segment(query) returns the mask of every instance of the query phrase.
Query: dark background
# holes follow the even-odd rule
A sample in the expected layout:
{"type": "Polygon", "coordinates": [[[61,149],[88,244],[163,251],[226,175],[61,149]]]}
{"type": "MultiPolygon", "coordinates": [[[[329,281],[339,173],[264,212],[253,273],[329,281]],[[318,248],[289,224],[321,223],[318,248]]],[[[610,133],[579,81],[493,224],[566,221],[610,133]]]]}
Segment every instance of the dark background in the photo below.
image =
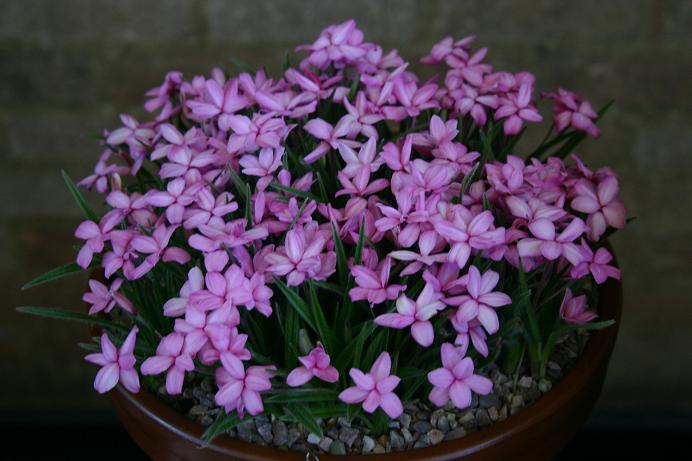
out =
{"type": "Polygon", "coordinates": [[[288,49],[313,40],[325,25],[354,17],[369,40],[398,48],[404,57],[414,62],[443,36],[478,35],[477,46],[490,46],[488,61],[499,69],[533,71],[538,77],[538,89],[552,90],[560,85],[583,94],[599,107],[613,97],[617,102],[601,125],[604,136],[581,146],[578,152],[595,166],[610,165],[620,173],[622,195],[635,222],[612,240],[624,274],[624,317],[605,388],[586,430],[565,455],[576,459],[604,440],[613,451],[626,445],[642,454],[642,448],[679,443],[692,426],[692,308],[689,292],[692,285],[692,130],[692,1],[676,0],[489,1],[485,0],[320,1],[280,0],[258,1],[183,0],[0,0],[0,425],[0,438],[13,441],[7,460],[48,447],[76,458],[81,444],[117,441],[111,454],[137,453],[115,421],[106,398],[93,393],[92,382],[96,368],[84,362],[76,343],[86,334],[82,326],[24,317],[13,312],[16,305],[79,306],[85,279],[77,277],[24,293],[18,288],[31,277],[74,259],[76,241],[71,234],[81,218],[59,176],[62,167],[78,180],[89,173],[100,152],[96,138],[104,127],[117,127],[119,112],[142,116],[143,91],[159,84],[167,70],[179,69],[189,78],[218,65],[233,71],[230,55],[277,74],[288,49]],[[18,436],[39,433],[48,444],[21,445],[18,436]]]}

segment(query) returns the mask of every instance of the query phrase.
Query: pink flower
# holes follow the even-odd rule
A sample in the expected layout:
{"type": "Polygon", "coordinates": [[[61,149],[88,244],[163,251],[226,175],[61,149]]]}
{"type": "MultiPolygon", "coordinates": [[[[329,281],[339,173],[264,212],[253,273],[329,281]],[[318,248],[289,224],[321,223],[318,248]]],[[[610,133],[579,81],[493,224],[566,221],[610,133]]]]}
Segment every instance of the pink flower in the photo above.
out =
{"type": "Polygon", "coordinates": [[[304,161],[309,164],[314,162],[328,153],[332,149],[338,149],[341,144],[345,143],[357,145],[355,142],[341,139],[349,134],[354,121],[352,115],[344,115],[337,123],[335,127],[321,119],[317,118],[309,120],[304,126],[304,130],[316,138],[321,141],[309,154],[305,156],[304,161]]]}
{"type": "Polygon", "coordinates": [[[107,143],[114,146],[125,143],[132,145],[141,144],[148,145],[155,135],[155,131],[148,127],[139,124],[137,120],[126,114],[121,114],[120,119],[124,126],[113,130],[108,136],[106,140],[107,143]]]}
{"type": "Polygon", "coordinates": [[[225,247],[232,248],[244,245],[255,240],[262,240],[268,236],[268,231],[265,226],[259,225],[246,230],[247,220],[242,218],[226,222],[220,217],[215,216],[209,219],[209,223],[198,227],[199,234],[193,234],[188,240],[188,244],[195,249],[204,252],[211,252],[225,247]]]}
{"type": "Polygon", "coordinates": [[[381,159],[384,160],[388,167],[393,171],[399,171],[410,172],[410,161],[413,139],[413,135],[407,135],[404,139],[403,144],[401,145],[390,142],[384,145],[382,153],[380,155],[381,159]]]}
{"type": "Polygon", "coordinates": [[[499,275],[496,271],[488,270],[482,275],[474,265],[469,268],[467,283],[466,286],[468,294],[445,299],[445,303],[459,306],[456,316],[459,324],[470,321],[477,318],[480,323],[486,330],[490,334],[497,332],[499,328],[499,320],[495,308],[510,304],[512,302],[510,297],[504,293],[496,291],[492,291],[497,285],[499,281],[499,275]]]}
{"type": "Polygon", "coordinates": [[[271,389],[271,384],[270,380],[275,366],[252,366],[245,370],[243,363],[238,359],[232,359],[216,370],[216,381],[219,389],[215,396],[215,402],[219,405],[224,407],[226,412],[236,410],[242,419],[246,410],[253,416],[261,413],[265,410],[259,393],[271,389]]]}
{"type": "Polygon", "coordinates": [[[296,48],[296,50],[307,50],[310,54],[306,60],[306,64],[312,65],[323,71],[331,62],[342,66],[347,63],[362,57],[366,52],[361,46],[363,38],[363,33],[356,28],[356,24],[354,20],[349,20],[341,24],[330,26],[323,31],[315,42],[311,45],[304,45],[296,48]]]}
{"type": "Polygon", "coordinates": [[[462,409],[467,408],[472,402],[472,391],[481,395],[487,395],[492,391],[493,385],[492,381],[487,378],[474,373],[474,365],[471,358],[465,357],[451,343],[444,343],[441,347],[441,358],[443,367],[434,370],[427,374],[430,383],[434,386],[429,396],[430,401],[439,407],[445,406],[450,399],[456,408],[462,409]]]}
{"type": "Polygon", "coordinates": [[[264,191],[273,178],[273,174],[281,165],[285,148],[281,147],[277,149],[265,148],[261,149],[258,156],[250,154],[245,155],[240,159],[239,164],[243,168],[242,172],[249,176],[259,176],[260,178],[257,183],[257,190],[264,191]]]}
{"type": "Polygon", "coordinates": [[[401,261],[411,261],[399,274],[402,277],[417,273],[425,266],[430,266],[436,263],[441,263],[446,261],[448,257],[447,252],[434,254],[433,251],[440,250],[440,243],[444,244],[444,240],[441,239],[435,230],[428,230],[420,234],[418,242],[420,253],[408,250],[399,250],[391,252],[388,256],[401,261]]]}
{"type": "Polygon", "coordinates": [[[494,218],[492,213],[486,210],[473,217],[469,211],[462,206],[457,206],[452,213],[452,221],[446,220],[437,220],[432,223],[439,234],[450,242],[451,248],[448,254],[448,261],[456,263],[461,269],[465,266],[471,254],[472,249],[483,250],[504,243],[504,228],[492,229],[494,218]]]}
{"type": "Polygon", "coordinates": [[[348,145],[342,142],[338,147],[339,152],[346,165],[341,171],[345,176],[354,179],[354,183],[362,187],[367,186],[371,173],[376,172],[383,163],[383,159],[376,159],[376,138],[370,138],[361,148],[358,154],[348,145]]]}
{"type": "Polygon", "coordinates": [[[280,247],[274,252],[266,255],[265,260],[269,265],[266,270],[274,275],[287,276],[286,281],[287,285],[292,286],[296,286],[302,284],[306,278],[315,278],[320,271],[322,263],[319,257],[325,246],[326,240],[323,236],[317,235],[312,240],[308,240],[305,231],[302,227],[298,227],[286,232],[285,246],[280,247]]]}
{"type": "Polygon", "coordinates": [[[376,229],[381,232],[392,230],[397,238],[399,245],[406,248],[411,246],[417,241],[421,231],[421,227],[424,223],[429,221],[429,216],[427,212],[424,208],[424,202],[423,195],[420,194],[414,210],[414,204],[415,198],[408,191],[404,190],[394,194],[397,202],[397,208],[387,206],[381,203],[376,203],[383,216],[375,222],[376,229]]]}
{"type": "Polygon", "coordinates": [[[134,315],[134,309],[132,304],[125,296],[118,292],[123,280],[117,277],[113,282],[109,288],[97,280],[89,280],[89,286],[91,291],[84,294],[82,300],[92,305],[89,311],[89,315],[94,315],[101,311],[108,313],[112,310],[115,305],[119,305],[123,309],[134,315]]]}
{"type": "Polygon", "coordinates": [[[104,393],[114,388],[119,380],[127,390],[133,393],[139,392],[140,386],[138,374],[134,367],[136,360],[134,356],[134,350],[138,329],[135,325],[129,333],[119,350],[117,350],[105,332],[101,335],[101,353],[93,353],[86,356],[86,360],[102,367],[97,374],[94,383],[95,390],[100,393],[104,393]]]}
{"type": "Polygon", "coordinates": [[[320,343],[318,346],[312,349],[309,354],[298,358],[302,365],[292,370],[286,378],[286,383],[292,387],[299,387],[306,383],[314,377],[329,383],[334,383],[338,380],[339,374],[336,368],[330,365],[330,357],[326,353],[320,343]]]}
{"type": "Polygon", "coordinates": [[[584,295],[573,297],[571,290],[567,288],[562,302],[560,308],[560,315],[567,323],[579,325],[584,324],[598,317],[595,311],[587,309],[587,302],[586,295],[584,295]]]}
{"type": "Polygon", "coordinates": [[[206,120],[224,114],[232,114],[248,106],[250,102],[243,96],[238,94],[238,80],[234,79],[227,82],[223,88],[215,79],[210,79],[205,82],[205,101],[192,100],[187,102],[194,116],[200,120],[206,120]]]}
{"type": "Polygon", "coordinates": [[[424,347],[430,346],[434,340],[434,333],[432,324],[429,320],[441,310],[446,307],[444,303],[439,300],[439,296],[434,290],[432,285],[427,283],[415,302],[402,294],[396,301],[396,307],[397,313],[390,313],[381,315],[375,318],[374,322],[378,325],[397,329],[401,329],[411,326],[411,334],[416,342],[424,347]]]}
{"type": "Polygon", "coordinates": [[[622,202],[618,197],[619,187],[617,178],[609,175],[599,182],[597,187],[587,180],[579,181],[575,186],[576,197],[572,200],[571,205],[575,210],[588,214],[587,222],[589,239],[596,242],[605,232],[608,226],[619,229],[623,228],[626,222],[626,211],[622,202]]]}
{"type": "Polygon", "coordinates": [[[613,266],[607,265],[613,258],[609,251],[603,247],[597,249],[594,253],[584,239],[579,248],[582,254],[582,261],[571,269],[570,273],[571,277],[576,279],[584,277],[590,272],[597,284],[604,283],[608,277],[620,280],[620,270],[613,266]]]}
{"type": "Polygon", "coordinates": [[[468,349],[470,343],[472,343],[474,347],[483,357],[487,357],[489,353],[488,346],[486,342],[487,336],[485,330],[476,317],[468,322],[464,321],[460,321],[456,315],[452,315],[450,319],[453,326],[457,334],[455,341],[455,346],[458,346],[459,352],[463,355],[465,355],[468,349]]]}
{"type": "Polygon", "coordinates": [[[542,117],[539,113],[536,108],[531,105],[531,100],[532,84],[525,83],[520,86],[517,95],[510,94],[505,98],[501,99],[500,106],[495,112],[494,117],[497,119],[506,119],[504,123],[504,133],[507,135],[515,135],[520,131],[524,121],[534,122],[538,122],[542,121],[542,117]]]}
{"type": "Polygon", "coordinates": [[[166,208],[165,214],[169,223],[175,226],[182,224],[186,207],[193,203],[197,191],[203,187],[201,184],[192,187],[188,187],[184,178],[176,178],[168,183],[166,187],[166,191],[154,190],[150,190],[145,196],[146,203],[155,207],[166,208]]]}
{"type": "Polygon", "coordinates": [[[377,272],[363,265],[355,265],[351,267],[351,274],[355,277],[355,282],[358,286],[348,291],[352,301],[367,300],[372,305],[380,304],[387,300],[392,300],[396,299],[400,292],[405,290],[406,286],[397,284],[387,285],[392,262],[391,258],[387,257],[381,262],[377,272]]]}
{"type": "Polygon", "coordinates": [[[94,173],[88,176],[79,182],[78,185],[89,189],[95,186],[96,190],[100,193],[104,193],[108,190],[108,186],[109,179],[122,175],[126,175],[131,170],[127,167],[106,163],[112,153],[110,150],[104,150],[94,168],[94,173]]]}
{"type": "Polygon", "coordinates": [[[188,350],[184,335],[178,332],[174,332],[162,338],[156,350],[156,355],[150,357],[143,362],[141,368],[142,375],[157,375],[167,370],[166,381],[166,390],[169,395],[176,395],[181,393],[184,379],[185,372],[191,371],[195,368],[190,351],[188,350]]]}
{"type": "Polygon", "coordinates": [[[350,126],[349,138],[355,138],[359,133],[368,138],[377,137],[377,130],[373,125],[383,120],[383,116],[373,112],[373,107],[368,101],[365,93],[359,90],[355,100],[355,104],[351,104],[345,96],[343,99],[343,103],[348,113],[352,118],[350,126]]]}
{"type": "Polygon", "coordinates": [[[251,119],[243,115],[235,115],[223,117],[219,120],[219,125],[222,130],[226,131],[230,128],[232,132],[228,139],[228,152],[252,153],[262,148],[271,148],[278,149],[284,136],[288,134],[288,129],[284,121],[280,118],[275,118],[273,113],[270,113],[261,115],[256,113],[251,119]]]}
{"type": "Polygon", "coordinates": [[[105,241],[109,239],[109,233],[122,219],[122,215],[117,211],[112,211],[103,216],[98,225],[92,221],[83,221],[77,228],[74,235],[78,238],[86,241],[80,250],[77,257],[77,264],[84,269],[88,268],[93,258],[94,253],[99,253],[103,251],[105,241]]]}
{"type": "Polygon", "coordinates": [[[452,93],[456,97],[455,106],[455,110],[462,115],[469,114],[477,126],[481,126],[485,125],[487,118],[486,108],[491,109],[496,109],[500,101],[496,95],[482,93],[477,89],[467,85],[463,85],[461,90],[452,93]]]}
{"type": "Polygon", "coordinates": [[[512,155],[508,155],[506,163],[495,162],[492,164],[485,164],[488,181],[494,188],[503,193],[510,194],[517,192],[524,184],[524,177],[525,163],[523,159],[512,155]]]}
{"type": "Polygon", "coordinates": [[[434,97],[438,87],[436,84],[429,83],[419,87],[415,81],[406,82],[402,79],[396,79],[393,83],[393,93],[401,106],[386,106],[381,109],[386,117],[391,120],[400,121],[410,117],[416,117],[423,111],[427,109],[440,107],[434,97]]]}
{"type": "Polygon", "coordinates": [[[190,256],[185,249],[174,247],[169,247],[169,242],[172,235],[178,227],[174,226],[167,227],[161,223],[154,231],[151,236],[139,235],[133,238],[131,242],[132,247],[140,253],[149,255],[144,260],[134,271],[132,275],[132,279],[136,279],[141,277],[147,273],[161,260],[165,262],[176,262],[180,264],[185,264],[190,260],[190,256]]]}
{"type": "Polygon", "coordinates": [[[531,257],[542,256],[549,260],[554,260],[563,256],[574,265],[581,263],[581,254],[577,246],[572,242],[581,236],[586,229],[584,222],[579,218],[574,218],[560,234],[556,234],[555,224],[547,219],[543,218],[534,221],[529,224],[529,229],[536,238],[525,238],[520,240],[517,244],[518,252],[521,257],[531,257]]]}
{"type": "Polygon", "coordinates": [[[403,412],[403,406],[399,398],[393,391],[398,385],[401,379],[394,375],[390,375],[391,367],[391,358],[387,352],[382,352],[372,366],[369,373],[364,373],[359,369],[351,368],[349,374],[356,385],[346,389],[339,394],[339,399],[349,404],[363,403],[362,407],[368,413],[373,413],[379,406],[391,419],[398,418],[403,412]]]}
{"type": "Polygon", "coordinates": [[[593,121],[598,118],[598,114],[594,110],[589,102],[581,99],[577,94],[560,88],[557,93],[544,93],[543,96],[549,99],[553,99],[555,102],[552,109],[554,114],[553,121],[558,132],[564,131],[567,127],[572,126],[575,130],[585,132],[594,137],[600,136],[600,131],[593,121]]]}
{"type": "Polygon", "coordinates": [[[221,192],[215,196],[209,187],[203,187],[197,194],[195,202],[196,207],[188,207],[184,213],[184,222],[183,227],[186,229],[195,229],[200,226],[209,224],[213,217],[218,217],[222,218],[230,214],[238,209],[238,204],[233,199],[233,195],[229,192],[221,192]]]}
{"type": "Polygon", "coordinates": [[[183,315],[189,304],[189,298],[191,293],[203,290],[204,286],[204,277],[201,270],[197,267],[194,267],[189,270],[187,279],[179,291],[179,297],[172,298],[165,303],[163,307],[164,315],[170,317],[177,317],[183,315]]]}

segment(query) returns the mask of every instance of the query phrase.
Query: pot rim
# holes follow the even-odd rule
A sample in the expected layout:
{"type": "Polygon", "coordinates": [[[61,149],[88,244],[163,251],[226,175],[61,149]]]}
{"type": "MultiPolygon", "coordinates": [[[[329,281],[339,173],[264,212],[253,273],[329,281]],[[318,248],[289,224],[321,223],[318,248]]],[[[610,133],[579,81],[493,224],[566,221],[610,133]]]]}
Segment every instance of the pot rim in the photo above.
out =
{"type": "MultiPolygon", "coordinates": [[[[598,371],[599,364],[606,363],[613,349],[621,321],[622,301],[622,282],[609,278],[599,289],[599,316],[606,319],[615,319],[615,325],[593,333],[579,359],[568,373],[546,394],[514,415],[460,438],[441,442],[437,445],[398,452],[375,454],[345,455],[318,454],[321,461],[331,461],[355,459],[394,459],[406,453],[406,459],[414,461],[434,460],[441,461],[447,459],[451,452],[456,456],[473,454],[540,423],[574,398],[598,371]]],[[[185,417],[149,391],[142,388],[138,394],[132,394],[119,384],[111,395],[113,402],[124,401],[173,433],[195,445],[202,446],[201,434],[207,429],[200,424],[185,417]]],[[[228,436],[213,439],[204,449],[235,459],[258,461],[285,459],[306,460],[306,455],[299,452],[258,445],[228,436]]]]}

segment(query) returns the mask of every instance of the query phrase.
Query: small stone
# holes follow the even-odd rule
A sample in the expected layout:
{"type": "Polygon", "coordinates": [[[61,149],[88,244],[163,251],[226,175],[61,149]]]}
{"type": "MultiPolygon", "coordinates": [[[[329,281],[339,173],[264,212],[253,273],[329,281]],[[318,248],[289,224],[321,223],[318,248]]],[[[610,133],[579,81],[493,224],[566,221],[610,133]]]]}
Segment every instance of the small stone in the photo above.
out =
{"type": "Polygon", "coordinates": [[[405,441],[407,444],[412,442],[414,441],[414,437],[411,433],[407,428],[402,428],[401,431],[402,436],[403,436],[405,441]]]}
{"type": "Polygon", "coordinates": [[[374,453],[380,454],[381,453],[385,453],[386,451],[385,447],[378,443],[372,451],[374,453]]]}
{"type": "Polygon", "coordinates": [[[441,416],[438,420],[436,425],[439,430],[446,433],[450,430],[449,420],[448,420],[446,416],[441,416]]]}
{"type": "Polygon", "coordinates": [[[479,398],[479,404],[480,408],[484,408],[486,409],[494,406],[498,406],[500,404],[500,400],[498,395],[494,393],[489,393],[491,394],[484,395],[479,398]]]}
{"type": "Polygon", "coordinates": [[[336,455],[344,455],[347,453],[346,448],[343,442],[339,440],[334,440],[331,444],[329,448],[329,453],[336,455]]]}
{"type": "Polygon", "coordinates": [[[528,389],[526,393],[526,400],[529,402],[533,402],[537,400],[541,397],[541,393],[538,388],[538,386],[534,383],[531,388],[528,389]]]}
{"type": "Polygon", "coordinates": [[[301,436],[301,434],[299,430],[295,427],[291,427],[288,431],[287,441],[286,443],[289,448],[291,448],[301,436]]]}
{"type": "Polygon", "coordinates": [[[339,436],[339,440],[340,440],[349,448],[351,448],[359,435],[359,430],[354,428],[346,428],[341,431],[339,436]]]}
{"type": "Polygon", "coordinates": [[[275,446],[283,446],[287,444],[288,436],[288,432],[286,424],[282,421],[276,419],[272,424],[273,439],[272,441],[275,446]]]}
{"type": "Polygon", "coordinates": [[[237,426],[238,434],[238,438],[245,441],[252,442],[255,438],[256,432],[256,428],[253,422],[249,420],[249,422],[244,423],[237,426]]]}
{"type": "Polygon", "coordinates": [[[213,425],[214,420],[211,416],[207,415],[204,415],[200,420],[200,424],[201,424],[206,427],[211,426],[212,423],[213,425]]]}
{"type": "Polygon", "coordinates": [[[498,417],[498,421],[502,421],[508,418],[508,410],[506,405],[505,405],[500,409],[498,417]]]}
{"type": "Polygon", "coordinates": [[[322,450],[326,452],[330,452],[331,448],[331,445],[334,440],[332,438],[328,437],[323,437],[318,444],[318,447],[322,450]]]}
{"type": "Polygon", "coordinates": [[[466,435],[466,430],[462,427],[461,426],[452,430],[446,434],[445,435],[445,440],[451,440],[460,438],[466,435]]]}
{"type": "Polygon", "coordinates": [[[389,447],[389,439],[387,435],[384,434],[377,438],[378,445],[379,444],[385,447],[389,447]]]}
{"type": "Polygon", "coordinates": [[[307,438],[307,442],[310,444],[311,444],[315,445],[319,443],[321,439],[320,436],[314,433],[310,433],[307,438]]]}
{"type": "Polygon", "coordinates": [[[193,397],[199,400],[200,400],[207,397],[206,396],[207,392],[200,388],[196,387],[194,387],[192,391],[193,397]]]}
{"type": "Polygon", "coordinates": [[[200,386],[202,390],[208,393],[212,392],[213,390],[213,386],[212,381],[208,379],[205,379],[201,381],[201,385],[200,386]]]}
{"type": "Polygon", "coordinates": [[[481,409],[476,412],[476,420],[478,424],[479,427],[485,427],[491,424],[491,420],[487,410],[483,409],[481,409]]]}
{"type": "Polygon", "coordinates": [[[402,435],[401,435],[396,431],[393,430],[389,432],[390,438],[391,449],[399,451],[399,450],[403,450],[405,446],[405,440],[402,435]]]}
{"type": "Polygon", "coordinates": [[[413,447],[414,448],[423,448],[429,446],[430,444],[426,437],[422,437],[417,441],[416,441],[413,447]]]}
{"type": "Polygon", "coordinates": [[[414,414],[416,420],[429,420],[430,414],[429,412],[423,411],[419,411],[414,414]]]}
{"type": "Polygon", "coordinates": [[[444,439],[445,434],[441,431],[436,429],[433,429],[426,434],[430,444],[435,445],[443,441],[444,439]]]}
{"type": "Polygon", "coordinates": [[[420,421],[416,421],[412,426],[415,432],[418,432],[422,434],[429,432],[432,428],[432,426],[428,421],[424,420],[420,421]]]}
{"type": "Polygon", "coordinates": [[[344,428],[350,428],[351,426],[351,424],[348,418],[341,416],[343,417],[338,417],[337,420],[338,425],[344,428]]]}
{"type": "Polygon", "coordinates": [[[475,417],[473,413],[469,411],[467,411],[460,417],[459,417],[458,421],[464,428],[468,430],[476,427],[477,425],[475,417]]]}
{"type": "Polygon", "coordinates": [[[406,429],[409,429],[411,422],[411,416],[407,413],[403,413],[399,418],[399,422],[400,422],[402,427],[406,429]]]}
{"type": "Polygon", "coordinates": [[[430,416],[430,422],[433,427],[436,427],[439,420],[444,414],[444,410],[442,409],[438,409],[434,411],[433,411],[430,416]]]}
{"type": "Polygon", "coordinates": [[[497,421],[499,417],[499,412],[497,407],[492,407],[487,410],[490,418],[493,422],[497,421]]]}
{"type": "Polygon", "coordinates": [[[302,442],[296,442],[291,448],[292,450],[304,453],[308,452],[310,449],[302,442]]]}
{"type": "Polygon", "coordinates": [[[372,451],[375,447],[375,440],[367,435],[363,437],[363,445],[362,450],[364,453],[368,453],[372,451]]]}
{"type": "Polygon", "coordinates": [[[257,427],[257,431],[264,441],[270,444],[273,440],[272,426],[268,423],[264,423],[257,427]]]}
{"type": "Polygon", "coordinates": [[[193,405],[188,412],[189,415],[194,416],[201,416],[207,414],[209,409],[207,406],[203,405],[193,405]]]}
{"type": "Polygon", "coordinates": [[[525,389],[529,389],[531,387],[533,383],[533,379],[529,376],[524,376],[520,378],[518,382],[518,386],[525,389]]]}
{"type": "Polygon", "coordinates": [[[450,429],[454,429],[458,427],[458,423],[454,414],[452,413],[447,413],[446,418],[447,418],[450,429]]]}
{"type": "Polygon", "coordinates": [[[519,410],[524,407],[524,401],[522,396],[520,395],[515,395],[512,399],[510,405],[510,414],[514,414],[519,410]]]}
{"type": "Polygon", "coordinates": [[[401,425],[399,421],[391,421],[389,424],[389,429],[400,429],[401,427],[401,425]]]}
{"type": "Polygon", "coordinates": [[[551,390],[552,386],[552,383],[548,380],[544,378],[541,378],[538,384],[538,388],[542,393],[546,393],[551,390]]]}

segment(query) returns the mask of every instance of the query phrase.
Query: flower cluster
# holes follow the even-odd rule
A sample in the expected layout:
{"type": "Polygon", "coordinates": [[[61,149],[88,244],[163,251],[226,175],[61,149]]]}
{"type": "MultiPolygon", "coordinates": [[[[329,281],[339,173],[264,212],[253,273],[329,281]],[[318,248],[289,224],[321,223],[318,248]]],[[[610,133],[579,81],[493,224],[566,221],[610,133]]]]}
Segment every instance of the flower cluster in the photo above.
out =
{"type": "MultiPolygon", "coordinates": [[[[75,235],[84,242],[76,262],[83,268],[103,266],[106,281],[92,281],[84,300],[93,305],[88,313],[135,325],[118,353],[104,332],[101,354],[87,357],[104,367],[96,382],[97,391],[107,391],[120,379],[133,393],[139,386],[136,373],[161,377],[169,394],[180,394],[187,380],[212,369],[218,386],[216,404],[240,416],[279,411],[297,393],[316,410],[330,394],[333,403],[360,404],[368,415],[380,407],[392,419],[402,414],[402,395],[427,396],[436,405],[469,406],[472,393],[491,393],[493,383],[476,373],[510,335],[521,344],[523,323],[504,321],[524,314],[515,307],[521,302],[551,321],[547,333],[594,320],[597,313],[586,306],[595,299],[595,286],[620,275],[602,241],[611,231],[625,226],[625,209],[618,195],[618,179],[610,169],[589,170],[571,151],[585,135],[598,136],[597,115],[588,102],[568,90],[543,95],[553,101],[554,130],[525,160],[516,154],[516,142],[531,125],[542,121],[535,96],[535,77],[527,72],[498,71],[485,61],[487,49],[472,50],[473,37],[441,40],[421,62],[440,68],[435,78],[422,82],[398,53],[367,42],[353,20],[326,28],[314,43],[297,48],[307,56],[276,80],[259,71],[229,76],[219,69],[186,81],[180,72],[170,72],[161,86],[148,91],[145,108],[154,118],[144,123],[123,114],[123,126],[105,134],[103,152],[93,174],[79,184],[104,194],[110,210],[101,218],[80,223],[75,235]],[[140,360],[131,354],[139,327],[140,360]],[[427,380],[409,372],[416,367],[427,372],[427,380]]],[[[106,329],[114,339],[122,341],[120,330],[106,329]]]]}

